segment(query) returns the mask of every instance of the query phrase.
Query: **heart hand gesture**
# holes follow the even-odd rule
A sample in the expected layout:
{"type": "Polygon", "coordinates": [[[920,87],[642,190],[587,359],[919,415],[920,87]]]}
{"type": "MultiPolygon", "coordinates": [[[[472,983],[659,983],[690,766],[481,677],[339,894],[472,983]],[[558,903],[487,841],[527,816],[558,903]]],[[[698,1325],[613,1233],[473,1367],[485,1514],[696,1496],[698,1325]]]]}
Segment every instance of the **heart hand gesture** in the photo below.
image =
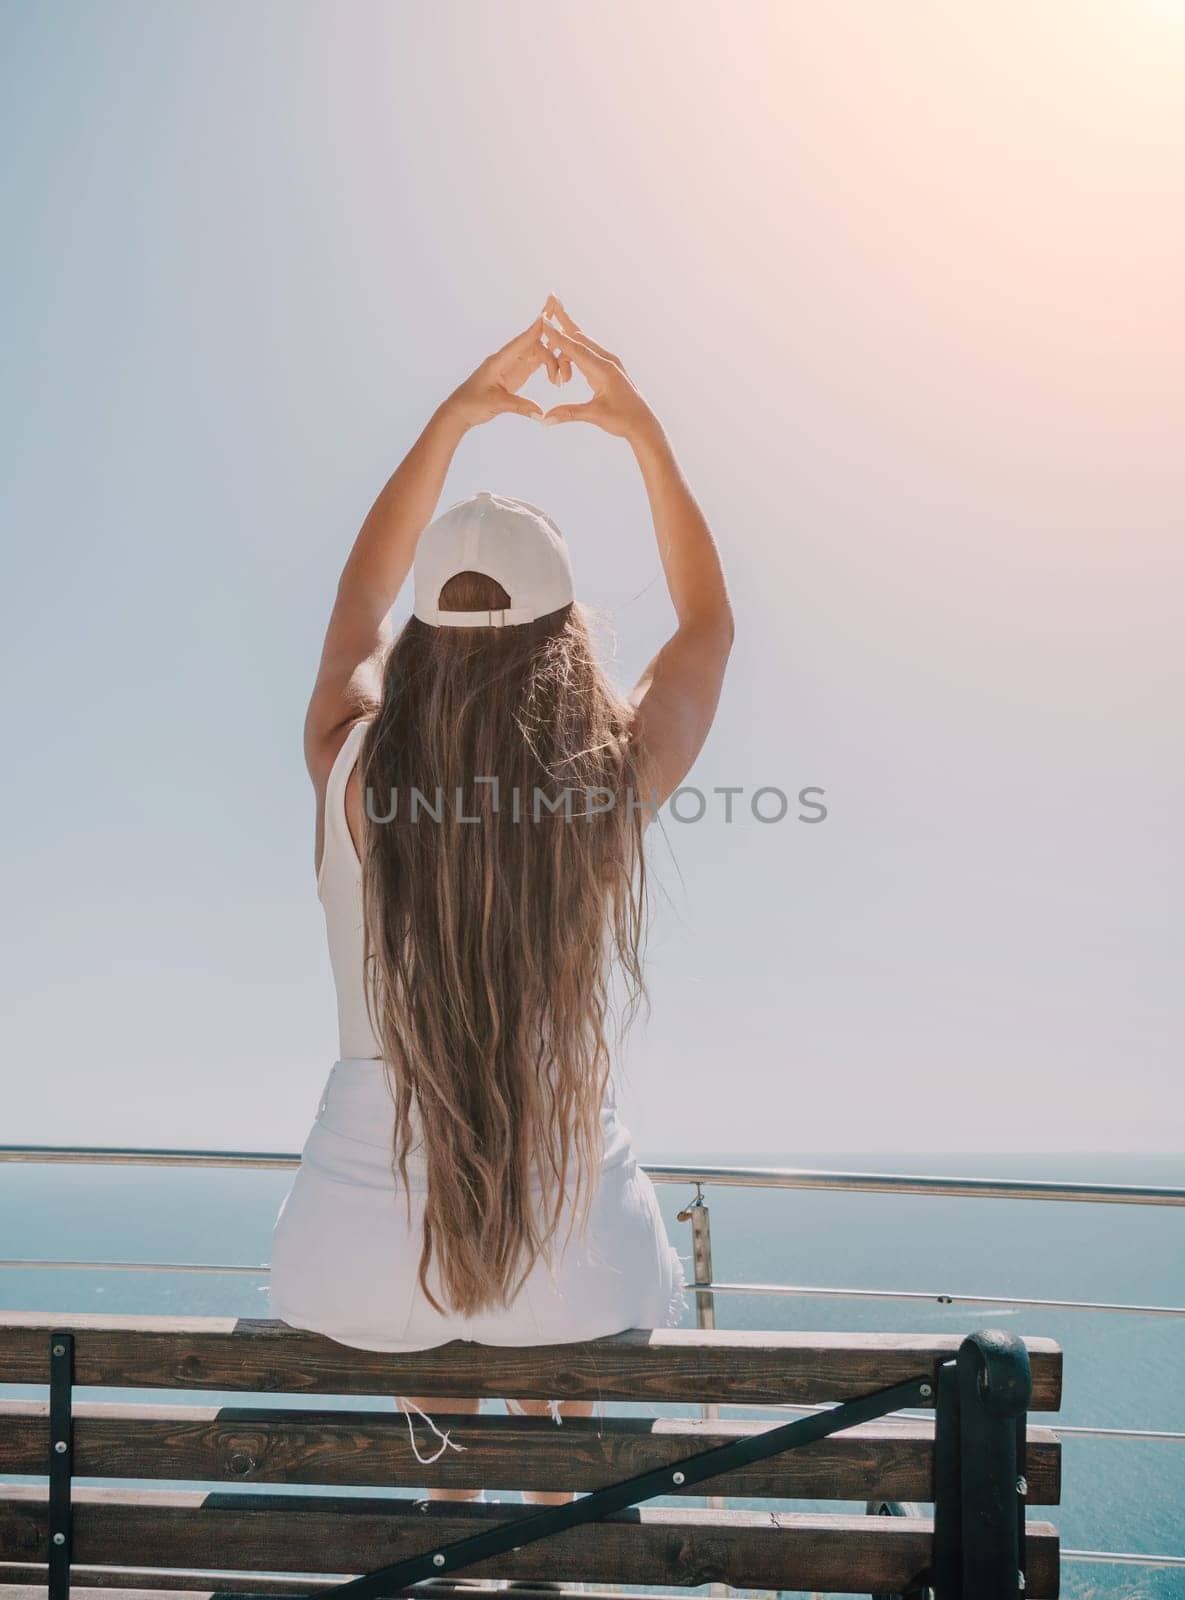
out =
{"type": "Polygon", "coordinates": [[[559,362],[559,381],[568,381],[574,366],[586,380],[593,393],[587,402],[555,406],[542,418],[545,424],[579,421],[593,423],[614,436],[630,438],[655,421],[653,414],[627,374],[620,359],[590,338],[568,314],[556,296],[550,295],[543,316],[553,318],[559,329],[544,321],[543,328],[550,355],[559,362]]]}
{"type": "Polygon", "coordinates": [[[466,427],[478,425],[507,412],[553,424],[576,421],[590,422],[617,437],[634,438],[658,422],[627,374],[620,359],[588,336],[566,311],[559,299],[551,294],[542,313],[528,327],[484,361],[451,395],[445,405],[466,427]],[[571,379],[574,367],[586,380],[593,393],[588,401],[557,406],[547,411],[518,392],[540,367],[545,367],[553,384],[562,385],[571,379]]]}

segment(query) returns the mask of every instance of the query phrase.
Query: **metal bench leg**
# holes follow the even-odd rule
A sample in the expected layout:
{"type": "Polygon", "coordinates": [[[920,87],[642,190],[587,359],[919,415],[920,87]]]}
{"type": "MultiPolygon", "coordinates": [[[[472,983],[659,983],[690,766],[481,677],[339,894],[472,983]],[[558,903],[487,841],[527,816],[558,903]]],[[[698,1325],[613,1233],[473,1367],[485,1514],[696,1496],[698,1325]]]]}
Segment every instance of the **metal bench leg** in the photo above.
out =
{"type": "Polygon", "coordinates": [[[938,1373],[936,1401],[934,1467],[935,1472],[933,1553],[931,1569],[931,1583],[935,1600],[961,1600],[963,1559],[962,1548],[962,1501],[961,1470],[962,1454],[958,1378],[954,1359],[942,1363],[938,1373]]]}
{"type": "Polygon", "coordinates": [[[956,1360],[959,1386],[963,1449],[962,1477],[964,1600],[994,1600],[1024,1594],[1024,1499],[1019,1489],[1023,1478],[1023,1457],[1018,1461],[1018,1427],[1023,1436],[1025,1416],[1033,1394],[1029,1357],[1022,1340],[1005,1330],[983,1329],[968,1336],[961,1345],[956,1360]]]}
{"type": "Polygon", "coordinates": [[[74,1339],[70,1333],[52,1333],[49,1346],[50,1376],[48,1532],[48,1600],[68,1600],[70,1589],[72,1530],[72,1480],[73,1458],[72,1407],[74,1339]]]}
{"type": "Polygon", "coordinates": [[[983,1329],[966,1336],[954,1361],[943,1363],[938,1380],[935,1447],[935,1530],[932,1578],[935,1600],[1018,1600],[1024,1593],[1026,1416],[1032,1393],[1030,1362],[1023,1341],[1005,1330],[983,1329]]]}

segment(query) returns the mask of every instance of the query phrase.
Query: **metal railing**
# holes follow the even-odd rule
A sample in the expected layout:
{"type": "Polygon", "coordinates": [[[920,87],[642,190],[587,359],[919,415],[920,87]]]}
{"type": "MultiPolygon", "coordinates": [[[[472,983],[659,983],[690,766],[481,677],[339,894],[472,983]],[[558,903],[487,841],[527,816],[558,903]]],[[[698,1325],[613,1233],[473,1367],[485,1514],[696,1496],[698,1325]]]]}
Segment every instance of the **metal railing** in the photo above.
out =
{"type": "MultiPolygon", "coordinates": [[[[719,1282],[713,1278],[710,1210],[703,1193],[705,1186],[900,1194],[1073,1203],[1185,1206],[1185,1188],[908,1174],[865,1173],[797,1168],[648,1164],[642,1166],[654,1183],[694,1185],[695,1197],[677,1216],[691,1227],[693,1275],[685,1287],[694,1294],[697,1327],[715,1328],[715,1295],[722,1293],[889,1300],[945,1304],[975,1304],[1172,1317],[1185,1316],[1184,1306],[1042,1299],[1014,1296],[832,1286],[719,1282]]],[[[111,1165],[293,1171],[301,1165],[299,1154],[209,1150],[1,1145],[0,1163],[111,1165]]],[[[117,1262],[0,1259],[0,1269],[76,1270],[260,1276],[269,1273],[267,1264],[117,1262]]],[[[1185,1555],[1152,1555],[1126,1551],[1062,1550],[1063,1561],[1138,1566],[1148,1570],[1185,1569],[1185,1555]]],[[[1061,1425],[1050,1428],[1056,1435],[1185,1443],[1185,1432],[1061,1425]]],[[[788,1405],[747,1407],[761,1411],[808,1412],[826,1407],[788,1405]]],[[[702,1406],[704,1417],[719,1417],[718,1405],[702,1406]]],[[[915,1413],[899,1410],[892,1415],[906,1419],[915,1413]]],[[[720,1497],[709,1497],[709,1504],[724,1504],[720,1497]]]]}
{"type": "MultiPolygon", "coordinates": [[[[642,1164],[654,1182],[744,1187],[925,1194],[979,1198],[1142,1204],[1185,1206],[1185,1188],[1028,1180],[819,1170],[803,1168],[684,1165],[642,1164]]],[[[215,1167],[267,1170],[295,1170],[301,1163],[297,1153],[126,1147],[66,1147],[27,1145],[0,1145],[0,1162],[9,1163],[215,1167]]]]}

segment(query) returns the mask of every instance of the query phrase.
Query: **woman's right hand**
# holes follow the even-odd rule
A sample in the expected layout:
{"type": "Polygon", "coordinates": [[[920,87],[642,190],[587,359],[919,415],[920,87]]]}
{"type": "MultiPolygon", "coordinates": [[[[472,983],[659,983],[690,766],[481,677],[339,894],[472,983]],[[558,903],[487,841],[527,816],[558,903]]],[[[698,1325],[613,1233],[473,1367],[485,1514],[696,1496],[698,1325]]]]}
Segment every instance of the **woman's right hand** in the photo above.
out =
{"type": "Polygon", "coordinates": [[[543,313],[545,319],[552,318],[558,327],[545,320],[543,338],[559,363],[562,378],[569,378],[572,365],[578,369],[593,392],[589,401],[552,407],[543,418],[544,425],[576,421],[593,423],[614,436],[632,439],[649,429],[658,429],[657,419],[627,374],[621,360],[590,338],[570,316],[555,295],[550,295],[543,313]]]}

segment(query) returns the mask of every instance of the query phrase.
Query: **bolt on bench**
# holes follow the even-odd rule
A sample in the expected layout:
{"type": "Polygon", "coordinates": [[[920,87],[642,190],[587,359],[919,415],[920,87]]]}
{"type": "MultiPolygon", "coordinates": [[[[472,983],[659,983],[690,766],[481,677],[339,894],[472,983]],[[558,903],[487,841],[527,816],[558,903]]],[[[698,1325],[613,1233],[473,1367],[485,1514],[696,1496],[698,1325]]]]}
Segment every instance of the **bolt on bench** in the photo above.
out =
{"type": "Polygon", "coordinates": [[[402,1356],[361,1351],[266,1320],[1,1314],[0,1384],[47,1385],[48,1400],[0,1400],[0,1473],[42,1476],[44,1486],[0,1485],[0,1600],[65,1599],[71,1587],[160,1594],[399,1595],[432,1578],[740,1588],[976,1600],[1056,1597],[1059,1583],[1059,1537],[1047,1521],[1026,1521],[1024,1507],[1060,1501],[1060,1444],[1051,1429],[1028,1425],[1027,1415],[1060,1407],[1062,1354],[1055,1341],[984,1329],[967,1336],[642,1329],[584,1343],[507,1350],[461,1342],[402,1356]],[[87,1386],[299,1396],[458,1396],[826,1407],[784,1423],[628,1417],[552,1418],[433,1414],[457,1446],[427,1465],[414,1457],[405,1416],[392,1410],[98,1403],[76,1394],[87,1386]],[[545,1507],[422,1501],[389,1493],[401,1486],[579,1491],[576,1502],[545,1507]],[[654,1496],[864,1502],[849,1514],[653,1505],[654,1496]],[[266,1492],[79,1487],[92,1478],[267,1486],[266,1492]],[[935,1420],[888,1417],[900,1408],[935,1408],[935,1420]],[[912,1510],[914,1501],[932,1504],[934,1516],[866,1514],[912,1510]]]}

